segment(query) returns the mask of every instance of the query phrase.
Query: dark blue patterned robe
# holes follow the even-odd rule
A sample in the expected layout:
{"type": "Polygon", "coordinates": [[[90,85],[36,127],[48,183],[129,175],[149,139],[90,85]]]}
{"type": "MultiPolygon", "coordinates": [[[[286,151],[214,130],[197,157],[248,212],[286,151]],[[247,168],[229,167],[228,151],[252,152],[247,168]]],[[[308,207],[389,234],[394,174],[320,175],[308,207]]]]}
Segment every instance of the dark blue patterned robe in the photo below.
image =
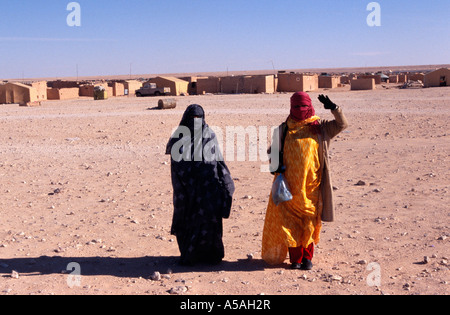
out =
{"type": "Polygon", "coordinates": [[[187,108],[179,127],[184,133],[175,132],[167,146],[166,153],[171,155],[171,173],[174,192],[173,200],[174,206],[174,212],[171,233],[176,236],[181,254],[180,263],[190,265],[201,262],[212,263],[220,263],[224,257],[223,232],[222,218],[229,218],[235,187],[229,171],[222,158],[215,134],[211,131],[205,121],[205,116],[202,107],[198,105],[192,105],[187,108]],[[190,139],[186,133],[190,133],[190,139]],[[181,145],[184,138],[184,146],[181,145]],[[197,133],[197,138],[193,135],[197,133]]]}

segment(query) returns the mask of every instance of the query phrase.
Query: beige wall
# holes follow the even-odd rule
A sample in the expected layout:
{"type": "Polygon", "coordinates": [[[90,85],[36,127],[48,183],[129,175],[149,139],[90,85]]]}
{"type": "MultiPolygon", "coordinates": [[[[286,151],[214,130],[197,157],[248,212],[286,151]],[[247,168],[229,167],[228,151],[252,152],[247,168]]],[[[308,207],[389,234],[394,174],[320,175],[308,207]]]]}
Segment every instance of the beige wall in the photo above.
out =
{"type": "Polygon", "coordinates": [[[300,91],[302,87],[301,84],[301,75],[299,74],[293,75],[295,74],[285,73],[282,73],[278,74],[278,92],[296,92],[300,91]]]}
{"type": "Polygon", "coordinates": [[[278,76],[278,92],[293,92],[304,91],[304,92],[317,90],[319,85],[318,76],[316,75],[292,74],[290,73],[280,73],[278,76]]]}
{"type": "Polygon", "coordinates": [[[330,89],[337,88],[341,81],[341,79],[340,77],[332,76],[319,76],[319,83],[318,87],[321,88],[326,88],[330,89]]]}
{"type": "Polygon", "coordinates": [[[108,97],[109,96],[113,96],[113,88],[108,86],[108,84],[104,83],[103,84],[89,85],[83,85],[79,87],[79,96],[92,97],[94,97],[94,87],[97,86],[103,86],[107,92],[108,97]]]}
{"type": "Polygon", "coordinates": [[[37,97],[39,101],[43,101],[47,100],[47,82],[45,81],[41,81],[39,82],[35,82],[31,83],[31,86],[35,88],[37,92],[37,97]]]}
{"type": "Polygon", "coordinates": [[[187,91],[189,95],[195,95],[197,94],[197,90],[196,86],[197,78],[196,76],[186,76],[188,77],[183,77],[177,78],[187,82],[188,82],[188,89],[187,91]]]}
{"type": "Polygon", "coordinates": [[[275,79],[273,75],[264,75],[260,76],[254,76],[250,77],[250,90],[249,88],[250,93],[274,93],[275,91],[275,79]]]}
{"type": "Polygon", "coordinates": [[[302,90],[302,81],[301,74],[294,74],[280,73],[278,76],[278,91],[281,92],[297,92],[302,90]]]}
{"type": "Polygon", "coordinates": [[[302,91],[306,92],[310,91],[314,91],[318,89],[319,88],[319,84],[318,75],[303,75],[303,87],[302,91]]]}
{"type": "Polygon", "coordinates": [[[111,82],[113,83],[108,84],[108,86],[112,87],[113,93],[110,95],[115,97],[120,96],[124,96],[125,94],[125,87],[123,83],[115,82],[111,82]]]}
{"type": "Polygon", "coordinates": [[[234,76],[220,77],[198,78],[197,81],[197,94],[214,93],[237,94],[270,93],[275,93],[275,79],[273,75],[258,75],[256,76],[234,76]]]}
{"type": "MultiPolygon", "coordinates": [[[[220,91],[221,93],[230,94],[238,94],[245,93],[245,77],[243,76],[230,76],[226,77],[221,77],[220,80],[220,91]]],[[[248,92],[248,88],[249,90],[251,86],[247,87],[247,94],[248,92]]]]}
{"type": "Polygon", "coordinates": [[[382,83],[381,79],[381,75],[360,75],[359,74],[358,79],[373,79],[375,80],[375,84],[380,84],[382,83]]]}
{"type": "Polygon", "coordinates": [[[93,97],[94,95],[94,86],[90,85],[83,85],[79,87],[79,94],[80,96],[93,97]]]}
{"type": "Polygon", "coordinates": [[[450,86],[450,69],[444,68],[440,69],[432,72],[425,75],[424,80],[424,86],[427,87],[435,87],[446,86],[450,86]],[[445,84],[446,85],[441,85],[441,84],[445,84]]]}
{"type": "Polygon", "coordinates": [[[262,93],[274,93],[274,75],[256,75],[254,76],[242,76],[243,82],[243,89],[239,93],[255,94],[262,93]]]}
{"type": "Polygon", "coordinates": [[[59,89],[53,88],[49,88],[47,91],[48,100],[57,100],[61,99],[59,97],[59,89]]]}
{"type": "Polygon", "coordinates": [[[158,77],[150,80],[145,83],[156,83],[157,87],[162,88],[166,87],[170,87],[171,91],[170,95],[174,96],[178,96],[182,94],[188,94],[188,88],[189,82],[179,79],[171,77],[158,77]]]}
{"type": "Polygon", "coordinates": [[[138,81],[132,80],[128,81],[125,81],[124,84],[124,89],[128,89],[128,95],[135,95],[135,91],[141,88],[142,87],[142,83],[138,81]]]}
{"type": "Polygon", "coordinates": [[[197,81],[197,94],[202,95],[208,93],[210,93],[215,94],[220,93],[220,78],[218,77],[209,77],[207,78],[198,78],[197,81]]]}
{"type": "Polygon", "coordinates": [[[352,90],[373,90],[376,88],[375,85],[375,79],[373,78],[368,78],[366,79],[358,79],[352,80],[350,81],[351,89],[352,90]]]}
{"type": "Polygon", "coordinates": [[[22,106],[31,106],[40,105],[37,95],[37,90],[33,87],[18,83],[7,83],[7,84],[0,86],[0,104],[18,104],[22,106]]]}
{"type": "Polygon", "coordinates": [[[62,100],[75,99],[79,97],[79,88],[62,88],[60,89],[52,88],[47,90],[48,99],[51,100],[62,100]]]}

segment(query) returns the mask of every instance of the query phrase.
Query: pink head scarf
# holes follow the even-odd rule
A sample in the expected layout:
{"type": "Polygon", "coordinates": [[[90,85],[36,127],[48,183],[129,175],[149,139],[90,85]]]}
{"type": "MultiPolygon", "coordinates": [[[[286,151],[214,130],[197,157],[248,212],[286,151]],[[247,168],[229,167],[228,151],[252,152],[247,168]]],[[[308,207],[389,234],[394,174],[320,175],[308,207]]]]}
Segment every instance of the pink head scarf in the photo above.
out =
{"type": "Polygon", "coordinates": [[[290,114],[292,119],[299,122],[312,117],[315,116],[315,110],[312,104],[311,98],[307,93],[303,92],[296,92],[291,98],[291,110],[290,114]]]}

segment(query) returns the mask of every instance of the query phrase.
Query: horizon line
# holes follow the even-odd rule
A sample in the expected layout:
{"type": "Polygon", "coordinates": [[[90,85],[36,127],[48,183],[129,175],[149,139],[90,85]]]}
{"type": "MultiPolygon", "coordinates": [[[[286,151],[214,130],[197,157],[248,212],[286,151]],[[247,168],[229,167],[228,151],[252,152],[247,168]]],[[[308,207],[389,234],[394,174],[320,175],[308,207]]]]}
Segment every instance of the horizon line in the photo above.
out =
{"type": "Polygon", "coordinates": [[[62,81],[70,79],[72,80],[78,78],[78,80],[92,80],[96,79],[111,80],[114,78],[132,77],[133,79],[142,78],[150,78],[160,76],[170,76],[174,77],[187,76],[212,76],[222,74],[227,74],[228,76],[241,75],[258,75],[279,73],[279,71],[304,73],[331,72],[352,73],[352,70],[360,70],[364,69],[367,72],[372,72],[376,70],[381,71],[385,70],[402,71],[427,71],[442,68],[450,68],[450,64],[430,64],[426,65],[408,65],[386,66],[371,66],[349,67],[304,68],[294,68],[281,70],[281,69],[276,70],[272,69],[262,70],[242,70],[232,71],[222,70],[198,72],[172,73],[161,73],[131,74],[97,75],[63,76],[60,77],[56,76],[28,78],[0,78],[0,81],[50,81],[45,79],[60,80],[62,81]]]}

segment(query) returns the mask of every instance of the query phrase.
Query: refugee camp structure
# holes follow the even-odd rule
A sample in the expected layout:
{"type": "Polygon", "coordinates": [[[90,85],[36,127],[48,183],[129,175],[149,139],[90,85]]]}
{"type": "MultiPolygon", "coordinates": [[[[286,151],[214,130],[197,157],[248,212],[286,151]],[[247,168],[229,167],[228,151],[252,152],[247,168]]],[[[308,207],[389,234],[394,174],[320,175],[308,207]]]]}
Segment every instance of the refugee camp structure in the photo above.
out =
{"type": "Polygon", "coordinates": [[[38,98],[38,94],[36,88],[26,85],[19,83],[7,83],[4,85],[0,85],[0,104],[18,104],[22,106],[39,106],[40,102],[38,98]]]}
{"type": "Polygon", "coordinates": [[[180,77],[179,79],[183,80],[188,82],[188,94],[191,95],[197,95],[197,81],[198,77],[196,76],[187,76],[185,77],[180,77]]]}
{"type": "Polygon", "coordinates": [[[79,87],[79,96],[93,97],[94,95],[94,86],[89,84],[85,85],[83,85],[79,87]]]}
{"type": "Polygon", "coordinates": [[[381,82],[384,83],[389,83],[389,76],[386,75],[382,73],[377,75],[380,75],[381,82]]]}
{"type": "Polygon", "coordinates": [[[125,94],[125,86],[123,83],[119,82],[111,82],[107,85],[112,88],[112,94],[108,94],[116,97],[119,96],[124,96],[125,94]]]}
{"type": "Polygon", "coordinates": [[[374,90],[376,87],[375,79],[373,78],[366,78],[362,79],[358,79],[352,80],[350,81],[351,89],[352,90],[374,90]]]}
{"type": "Polygon", "coordinates": [[[340,77],[340,83],[343,84],[349,84],[350,82],[350,77],[346,75],[344,75],[340,77]]]}
{"type": "Polygon", "coordinates": [[[41,81],[37,82],[33,82],[30,84],[26,84],[29,85],[36,89],[38,102],[39,101],[43,101],[47,100],[47,82],[45,81],[41,81]]]}
{"type": "Polygon", "coordinates": [[[108,86],[108,84],[106,83],[103,83],[99,84],[89,84],[83,85],[79,87],[79,96],[92,97],[94,97],[94,90],[95,86],[103,86],[109,96],[113,95],[113,87],[108,86]]]}
{"type": "Polygon", "coordinates": [[[220,78],[220,92],[227,94],[245,94],[270,93],[274,93],[275,90],[274,77],[273,75],[257,75],[255,76],[229,76],[220,78]]]}
{"type": "Polygon", "coordinates": [[[349,75],[341,75],[340,78],[340,83],[343,84],[350,84],[350,81],[357,78],[357,75],[353,73],[349,75]]]}
{"type": "Polygon", "coordinates": [[[220,81],[220,92],[226,94],[237,94],[250,93],[249,87],[245,87],[245,81],[249,81],[248,80],[246,76],[228,76],[226,77],[222,77],[220,81]]]}
{"type": "Polygon", "coordinates": [[[59,89],[66,88],[78,88],[81,84],[80,82],[76,81],[67,81],[57,80],[55,81],[51,81],[47,82],[48,87],[51,88],[55,88],[59,89]]]}
{"type": "Polygon", "coordinates": [[[435,71],[433,71],[425,75],[424,80],[424,86],[427,87],[433,87],[450,86],[450,69],[446,68],[442,68],[435,71]]]}
{"type": "Polygon", "coordinates": [[[221,88],[220,85],[220,81],[221,81],[219,77],[211,77],[203,78],[205,77],[200,77],[196,79],[198,80],[196,85],[197,89],[197,94],[201,95],[208,94],[208,93],[215,94],[220,93],[221,88]]]}
{"type": "Polygon", "coordinates": [[[389,78],[389,83],[398,83],[399,77],[398,75],[390,75],[389,78]]]}
{"type": "Polygon", "coordinates": [[[319,88],[326,88],[330,89],[337,88],[338,86],[341,82],[341,77],[336,76],[322,75],[320,76],[319,77],[319,88]]]}
{"type": "Polygon", "coordinates": [[[271,94],[275,92],[276,90],[275,79],[274,75],[261,75],[257,76],[252,76],[248,79],[246,83],[246,87],[249,88],[249,92],[252,93],[266,93],[271,94]]]}
{"type": "Polygon", "coordinates": [[[60,100],[77,99],[79,96],[79,88],[75,87],[76,88],[52,88],[47,90],[48,100],[60,100]]]}
{"type": "Polygon", "coordinates": [[[360,75],[359,74],[358,79],[373,79],[375,80],[375,84],[381,84],[382,82],[382,76],[380,74],[376,74],[374,75],[360,75]]]}
{"type": "Polygon", "coordinates": [[[407,74],[398,74],[398,79],[397,83],[406,83],[408,80],[407,74]]]}
{"type": "Polygon", "coordinates": [[[220,93],[229,94],[241,94],[274,93],[276,90],[276,78],[272,75],[262,75],[246,76],[241,76],[209,77],[198,77],[196,80],[196,93],[200,95],[209,93],[216,94],[220,93]]]}
{"type": "Polygon", "coordinates": [[[170,93],[171,96],[187,95],[188,93],[188,88],[189,82],[179,79],[175,77],[158,77],[151,79],[143,84],[150,83],[156,83],[156,84],[158,88],[162,88],[169,87],[171,92],[170,93]]]}
{"type": "Polygon", "coordinates": [[[128,80],[130,81],[125,81],[123,82],[124,86],[124,91],[125,95],[133,96],[135,95],[135,91],[141,88],[142,87],[142,83],[136,80],[128,80]]]}
{"type": "Polygon", "coordinates": [[[246,79],[246,76],[228,76],[226,77],[221,77],[220,80],[220,92],[226,94],[237,94],[250,93],[249,88],[248,86],[246,91],[245,83],[246,79]]]}
{"type": "Polygon", "coordinates": [[[312,75],[308,74],[290,73],[278,73],[278,92],[296,92],[301,91],[305,92],[318,90],[319,85],[319,81],[317,73],[312,75]]]}
{"type": "Polygon", "coordinates": [[[408,81],[421,81],[423,82],[425,77],[426,76],[422,73],[412,73],[408,74],[408,81]]]}

